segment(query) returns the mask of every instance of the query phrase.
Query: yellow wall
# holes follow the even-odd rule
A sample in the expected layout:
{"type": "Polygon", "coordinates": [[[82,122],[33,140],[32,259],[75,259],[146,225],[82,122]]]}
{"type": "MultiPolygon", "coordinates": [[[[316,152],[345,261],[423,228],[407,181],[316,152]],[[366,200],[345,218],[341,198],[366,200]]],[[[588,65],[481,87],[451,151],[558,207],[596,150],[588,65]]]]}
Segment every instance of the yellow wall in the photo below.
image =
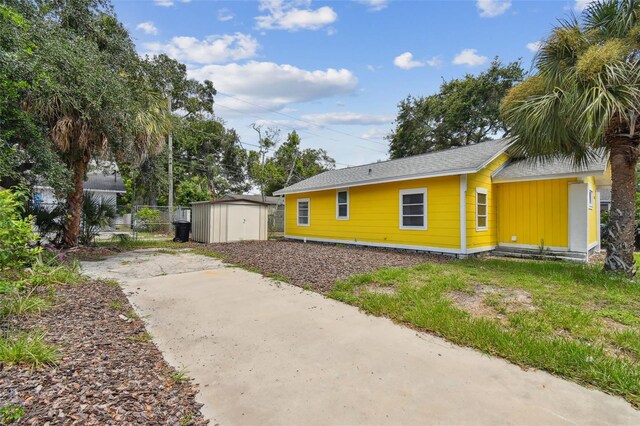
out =
{"type": "Polygon", "coordinates": [[[468,175],[467,180],[466,207],[466,219],[467,247],[468,249],[488,247],[497,245],[497,218],[497,203],[494,189],[495,185],[492,184],[491,176],[508,158],[507,154],[502,154],[483,169],[477,173],[468,175]],[[476,188],[482,188],[487,189],[487,206],[488,216],[487,218],[488,230],[478,231],[476,225],[476,188]]]}
{"type": "Polygon", "coordinates": [[[442,177],[353,187],[349,189],[349,220],[336,220],[336,189],[289,195],[286,196],[286,222],[285,235],[290,236],[359,242],[431,247],[447,249],[459,249],[460,241],[459,176],[442,177]],[[404,230],[399,228],[399,190],[427,188],[427,230],[404,230]],[[297,226],[297,199],[310,198],[310,226],[297,226]]]}
{"type": "Polygon", "coordinates": [[[593,191],[593,197],[592,201],[593,205],[593,208],[588,210],[588,241],[589,245],[597,241],[598,237],[598,220],[597,213],[598,209],[597,202],[597,189],[595,179],[595,177],[588,177],[587,180],[588,187],[593,191]]]}
{"type": "Polygon", "coordinates": [[[497,194],[497,231],[499,243],[516,244],[551,247],[568,247],[568,184],[576,179],[555,179],[547,180],[494,184],[494,189],[497,194]],[[517,236],[517,241],[512,241],[512,235],[517,236]]]}

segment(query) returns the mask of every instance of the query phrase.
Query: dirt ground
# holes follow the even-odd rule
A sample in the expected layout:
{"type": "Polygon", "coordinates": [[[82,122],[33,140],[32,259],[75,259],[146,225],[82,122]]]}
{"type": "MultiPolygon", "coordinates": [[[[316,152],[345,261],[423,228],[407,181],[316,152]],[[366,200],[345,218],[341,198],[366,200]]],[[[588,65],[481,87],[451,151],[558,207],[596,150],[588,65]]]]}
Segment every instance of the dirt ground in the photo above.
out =
{"type": "Polygon", "coordinates": [[[451,259],[450,257],[424,253],[414,253],[407,251],[327,244],[277,240],[273,241],[253,241],[206,245],[206,249],[224,255],[225,261],[259,270],[265,274],[280,277],[286,277],[289,283],[302,287],[307,286],[323,292],[331,289],[337,280],[345,279],[353,275],[365,273],[385,267],[408,267],[427,262],[445,262],[451,259]]]}
{"type": "Polygon", "coordinates": [[[168,365],[146,331],[143,321],[134,313],[121,288],[105,282],[94,281],[86,284],[63,286],[57,290],[55,306],[38,316],[27,318],[23,327],[44,330],[47,341],[59,347],[61,358],[58,365],[34,370],[23,366],[5,367],[0,373],[0,402],[23,405],[25,414],[20,423],[37,425],[78,424],[100,425],[111,424],[141,424],[150,425],[183,424],[199,425],[207,424],[200,413],[200,404],[195,401],[196,387],[190,382],[177,383],[170,378],[177,372],[168,365]]]}

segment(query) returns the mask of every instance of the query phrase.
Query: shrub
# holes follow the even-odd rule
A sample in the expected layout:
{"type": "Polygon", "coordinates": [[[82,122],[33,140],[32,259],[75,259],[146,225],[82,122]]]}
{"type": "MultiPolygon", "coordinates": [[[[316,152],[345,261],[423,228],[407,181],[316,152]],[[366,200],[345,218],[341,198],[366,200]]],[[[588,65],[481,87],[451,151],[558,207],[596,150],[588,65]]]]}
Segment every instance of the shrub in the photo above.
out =
{"type": "Polygon", "coordinates": [[[141,209],[135,214],[135,218],[139,221],[138,227],[143,230],[151,232],[157,232],[161,227],[161,211],[145,207],[141,209]]]}
{"type": "Polygon", "coordinates": [[[102,200],[98,199],[93,193],[87,192],[83,196],[82,219],[82,224],[79,239],[82,244],[87,245],[91,244],[102,228],[109,225],[116,216],[116,208],[112,204],[106,203],[102,200]]]}
{"type": "Polygon", "coordinates": [[[0,269],[9,268],[17,268],[31,265],[36,259],[41,249],[32,247],[31,244],[38,240],[38,236],[33,231],[32,218],[28,216],[22,219],[21,214],[23,210],[23,202],[25,197],[23,193],[9,190],[0,190],[0,269]]]}

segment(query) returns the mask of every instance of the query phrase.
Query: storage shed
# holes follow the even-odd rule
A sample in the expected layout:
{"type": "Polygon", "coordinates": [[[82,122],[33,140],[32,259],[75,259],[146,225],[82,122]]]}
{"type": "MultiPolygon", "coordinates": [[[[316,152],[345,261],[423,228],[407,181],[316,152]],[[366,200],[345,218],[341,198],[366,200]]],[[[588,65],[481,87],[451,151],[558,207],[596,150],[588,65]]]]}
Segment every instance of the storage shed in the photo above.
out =
{"type": "Polygon", "coordinates": [[[252,200],[242,199],[234,199],[232,200],[224,200],[197,202],[192,203],[192,240],[203,243],[214,243],[250,240],[267,240],[268,220],[268,204],[252,200]]]}

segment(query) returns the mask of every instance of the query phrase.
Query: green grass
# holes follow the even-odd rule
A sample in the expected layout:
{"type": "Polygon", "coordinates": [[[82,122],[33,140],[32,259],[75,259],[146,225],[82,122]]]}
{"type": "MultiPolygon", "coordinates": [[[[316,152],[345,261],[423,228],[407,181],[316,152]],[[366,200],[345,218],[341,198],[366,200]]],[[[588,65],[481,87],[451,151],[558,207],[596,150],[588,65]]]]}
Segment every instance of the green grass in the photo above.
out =
{"type": "Polygon", "coordinates": [[[216,259],[225,260],[225,256],[221,254],[206,248],[191,248],[190,253],[214,258],[216,259]]]}
{"type": "Polygon", "coordinates": [[[179,421],[179,425],[182,426],[187,426],[192,424],[193,422],[193,415],[190,413],[188,413],[180,417],[179,421]]]}
{"type": "Polygon", "coordinates": [[[24,416],[25,412],[24,408],[20,405],[11,403],[6,403],[0,407],[0,423],[5,424],[11,424],[20,420],[24,416]]]}
{"type": "Polygon", "coordinates": [[[151,334],[147,332],[143,332],[143,333],[133,336],[128,337],[128,340],[135,342],[142,343],[148,343],[152,342],[153,338],[151,334]]]}
{"type": "Polygon", "coordinates": [[[124,307],[124,303],[122,301],[118,300],[113,300],[110,304],[110,308],[114,310],[120,310],[124,307]]]}
{"type": "Polygon", "coordinates": [[[35,367],[43,365],[55,365],[59,359],[58,349],[54,346],[48,345],[44,340],[44,333],[37,331],[33,331],[29,333],[8,334],[8,336],[0,337],[0,363],[9,365],[18,364],[23,364],[35,367]]]}
{"type": "Polygon", "coordinates": [[[186,370],[183,368],[179,370],[175,370],[167,373],[166,378],[172,383],[178,385],[187,382],[192,379],[187,375],[186,370]]]}
{"type": "Polygon", "coordinates": [[[386,317],[441,336],[455,343],[476,348],[484,352],[502,357],[520,365],[543,369],[552,373],[623,397],[640,408],[640,284],[622,277],[606,275],[600,271],[600,267],[557,262],[467,259],[443,264],[426,263],[413,268],[389,268],[351,278],[338,283],[328,296],[357,306],[367,313],[386,317]],[[461,297],[480,305],[483,310],[475,310],[468,305],[454,302],[461,297]]]}
{"type": "Polygon", "coordinates": [[[29,314],[39,313],[49,307],[49,302],[45,299],[30,292],[28,293],[17,293],[0,299],[0,318],[5,318],[11,316],[19,317],[29,314]]]}

